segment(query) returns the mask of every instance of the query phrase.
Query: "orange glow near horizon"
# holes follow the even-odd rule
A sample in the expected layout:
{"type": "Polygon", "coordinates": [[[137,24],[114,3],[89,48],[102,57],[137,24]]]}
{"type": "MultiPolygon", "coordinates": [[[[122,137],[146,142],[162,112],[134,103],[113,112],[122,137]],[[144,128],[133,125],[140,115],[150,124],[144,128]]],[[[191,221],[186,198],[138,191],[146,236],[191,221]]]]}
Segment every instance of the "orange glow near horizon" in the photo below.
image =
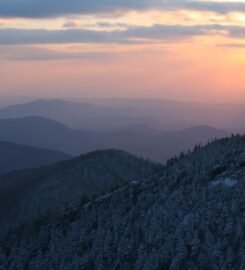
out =
{"type": "Polygon", "coordinates": [[[205,45],[211,43],[206,38],[204,43],[199,40],[184,44],[155,46],[151,47],[145,46],[135,53],[135,48],[124,50],[123,46],[114,51],[114,55],[108,58],[94,59],[85,59],[49,60],[47,65],[47,61],[19,61],[3,62],[0,66],[0,72],[2,79],[0,83],[0,89],[10,89],[19,95],[23,94],[23,89],[31,95],[48,96],[69,96],[100,97],[141,97],[152,98],[157,97],[173,99],[212,102],[245,102],[245,93],[244,89],[245,83],[244,73],[245,67],[245,50],[241,48],[223,47],[205,45]]]}
{"type": "MultiPolygon", "coordinates": [[[[166,39],[149,39],[145,42],[132,44],[128,43],[107,43],[49,44],[0,45],[0,94],[5,95],[9,94],[47,96],[116,97],[127,97],[166,98],[180,100],[186,100],[212,102],[245,102],[245,35],[237,38],[229,36],[224,30],[220,31],[215,30],[201,36],[182,36],[166,39]]],[[[0,18],[0,29],[33,29],[64,30],[66,22],[73,22],[76,29],[88,29],[98,31],[126,30],[127,26],[135,26],[150,27],[156,25],[178,25],[187,26],[206,25],[245,26],[245,14],[241,12],[231,12],[227,14],[219,14],[212,12],[208,12],[184,10],[170,11],[153,10],[149,11],[129,11],[123,14],[116,16],[88,15],[41,19],[8,19],[0,18]]]]}

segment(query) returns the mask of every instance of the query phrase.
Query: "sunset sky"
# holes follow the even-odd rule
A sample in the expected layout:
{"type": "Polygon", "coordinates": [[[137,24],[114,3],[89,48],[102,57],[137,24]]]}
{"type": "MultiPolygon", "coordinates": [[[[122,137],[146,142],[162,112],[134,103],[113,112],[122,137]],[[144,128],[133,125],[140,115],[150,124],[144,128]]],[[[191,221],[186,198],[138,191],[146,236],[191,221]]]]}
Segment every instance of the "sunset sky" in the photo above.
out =
{"type": "Polygon", "coordinates": [[[0,0],[0,95],[7,95],[47,97],[127,97],[164,98],[168,99],[213,102],[245,102],[245,0],[205,0],[121,0],[0,0]]]}

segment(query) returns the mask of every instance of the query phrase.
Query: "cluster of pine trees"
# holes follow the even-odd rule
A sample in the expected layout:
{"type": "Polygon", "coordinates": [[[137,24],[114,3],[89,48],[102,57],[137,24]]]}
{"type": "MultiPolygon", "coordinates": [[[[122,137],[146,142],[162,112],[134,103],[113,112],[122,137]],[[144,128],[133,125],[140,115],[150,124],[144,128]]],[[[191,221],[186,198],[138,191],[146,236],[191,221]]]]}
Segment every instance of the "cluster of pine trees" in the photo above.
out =
{"type": "MultiPolygon", "coordinates": [[[[54,214],[63,201],[56,199],[60,205],[53,203],[43,212],[43,206],[34,200],[34,196],[28,196],[29,204],[34,206],[32,216],[28,213],[28,218],[20,219],[1,234],[0,243],[0,269],[23,270],[66,270],[70,269],[99,270],[112,269],[116,270],[133,269],[139,270],[178,269],[230,270],[234,269],[245,270],[245,162],[244,158],[245,148],[245,136],[233,136],[232,138],[215,141],[204,147],[198,145],[192,152],[171,160],[164,167],[128,156],[120,152],[113,152],[105,164],[103,152],[97,153],[90,165],[96,181],[100,181],[110,172],[119,180],[119,176],[125,180],[98,192],[95,196],[85,198],[82,192],[79,203],[72,199],[75,194],[79,197],[75,190],[79,185],[69,186],[69,180],[76,176],[78,172],[83,172],[83,178],[87,180],[81,158],[68,166],[70,178],[60,181],[66,173],[64,163],[62,166],[64,175],[54,171],[30,178],[49,184],[52,179],[56,179],[53,186],[47,188],[45,196],[67,196],[71,203],[54,214]],[[128,157],[131,162],[121,162],[128,157]],[[48,174],[48,182],[43,181],[48,174]],[[37,210],[38,204],[42,210],[37,210]]],[[[19,180],[23,181],[30,172],[23,172],[21,176],[10,174],[1,179],[1,184],[8,184],[12,177],[16,184],[19,180]]],[[[43,185],[32,185],[29,179],[24,194],[28,194],[35,190],[34,195],[42,191],[43,185]]],[[[9,189],[12,193],[13,198],[15,189],[9,189]]],[[[18,201],[22,202],[23,198],[18,197],[18,201]]],[[[14,210],[14,201],[10,201],[14,210]]],[[[104,178],[103,185],[107,182],[104,178]]]]}

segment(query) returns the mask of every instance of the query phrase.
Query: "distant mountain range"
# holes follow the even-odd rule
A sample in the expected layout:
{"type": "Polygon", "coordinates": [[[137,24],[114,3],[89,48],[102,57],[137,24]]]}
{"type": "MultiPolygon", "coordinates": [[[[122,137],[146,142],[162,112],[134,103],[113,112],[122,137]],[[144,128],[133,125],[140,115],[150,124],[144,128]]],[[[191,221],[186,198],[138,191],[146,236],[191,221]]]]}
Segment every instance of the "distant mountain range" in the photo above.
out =
{"type": "Polygon", "coordinates": [[[12,106],[14,104],[22,104],[27,103],[33,101],[33,98],[32,97],[24,96],[4,96],[0,95],[0,109],[3,108],[7,107],[8,106],[12,106]]]}
{"type": "Polygon", "coordinates": [[[184,150],[189,150],[199,143],[205,143],[209,140],[215,138],[220,138],[226,136],[229,132],[212,128],[207,126],[198,126],[177,131],[172,131],[164,132],[142,127],[127,128],[116,131],[100,132],[81,130],[77,130],[69,128],[64,125],[52,120],[41,117],[34,116],[25,118],[9,119],[0,119],[0,140],[5,141],[60,151],[73,155],[78,155],[92,151],[107,149],[121,149],[145,158],[151,159],[155,161],[163,162],[184,150]]]}
{"type": "Polygon", "coordinates": [[[95,270],[120,269],[147,270],[170,269],[245,269],[245,239],[244,222],[245,200],[245,136],[233,135],[229,138],[223,138],[233,131],[243,130],[245,126],[245,108],[241,105],[209,105],[157,100],[90,100],[80,103],[57,100],[40,100],[20,105],[11,106],[0,110],[0,269],[16,269],[39,270],[54,269],[95,270]],[[155,163],[131,154],[166,163],[155,163]]]}
{"type": "Polygon", "coordinates": [[[37,100],[29,103],[10,106],[0,110],[0,118],[15,118],[31,116],[39,116],[51,119],[57,121],[66,125],[72,128],[78,129],[93,130],[108,130],[119,128],[130,125],[138,124],[139,123],[138,119],[131,119],[130,116],[127,116],[127,111],[123,110],[113,109],[113,108],[94,105],[87,103],[82,103],[72,102],[60,100],[37,100]]]}
{"type": "Polygon", "coordinates": [[[15,144],[7,142],[0,142],[0,174],[6,173],[14,170],[18,170],[34,168],[39,167],[46,165],[55,163],[64,160],[70,159],[72,157],[69,155],[61,152],[43,149],[22,145],[15,144]]]}
{"type": "Polygon", "coordinates": [[[64,124],[71,128],[96,131],[105,131],[109,132],[126,128],[143,126],[149,128],[163,131],[184,129],[192,126],[203,125],[212,126],[221,129],[238,129],[245,128],[245,108],[244,104],[208,104],[196,103],[178,102],[165,100],[125,99],[101,99],[103,100],[90,99],[83,102],[75,102],[60,100],[38,100],[23,104],[8,106],[0,110],[0,118],[15,118],[31,116],[40,116],[54,120],[64,124]]]}

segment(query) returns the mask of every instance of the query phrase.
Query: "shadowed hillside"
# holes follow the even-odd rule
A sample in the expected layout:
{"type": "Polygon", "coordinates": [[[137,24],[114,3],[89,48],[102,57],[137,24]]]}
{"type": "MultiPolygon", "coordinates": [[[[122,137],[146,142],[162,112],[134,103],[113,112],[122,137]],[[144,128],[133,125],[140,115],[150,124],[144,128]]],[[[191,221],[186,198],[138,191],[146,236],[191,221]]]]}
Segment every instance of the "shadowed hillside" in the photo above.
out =
{"type": "MultiPolygon", "coordinates": [[[[0,262],[7,269],[46,269],[50,267],[54,269],[129,269],[142,270],[175,269],[245,269],[244,248],[245,238],[244,224],[245,152],[245,137],[236,136],[229,139],[225,139],[213,142],[204,147],[197,146],[192,153],[170,160],[165,168],[159,168],[143,181],[141,177],[137,177],[138,182],[129,182],[122,188],[118,188],[102,196],[98,196],[92,200],[78,204],[66,204],[66,208],[56,215],[42,216],[36,217],[36,212],[33,213],[33,219],[12,229],[2,238],[0,262]]],[[[114,152],[95,153],[76,159],[72,169],[79,168],[78,164],[82,165],[92,159],[91,166],[99,184],[111,169],[122,177],[129,174],[128,166],[122,166],[122,160],[127,162],[133,158],[119,152],[114,152]]],[[[68,181],[64,181],[63,174],[53,172],[52,183],[56,179],[56,184],[53,189],[49,186],[45,195],[50,196],[56,194],[61,208],[60,194],[68,195],[66,202],[73,201],[73,192],[82,198],[83,194],[82,190],[78,191],[77,185],[71,185],[69,193],[58,188],[68,181]]],[[[36,197],[26,196],[33,191],[36,196],[44,190],[40,184],[42,177],[35,177],[29,181],[28,190],[24,192],[25,196],[19,201],[23,204],[27,198],[29,204],[35,203],[36,197]]],[[[9,175],[7,182],[14,184],[21,179],[31,179],[26,175],[9,175]]],[[[130,162],[130,170],[141,167],[145,169],[145,164],[138,161],[137,165],[130,162]]],[[[69,178],[74,184],[76,169],[72,178],[72,170],[69,178]]],[[[4,179],[0,179],[2,185],[6,184],[4,179]]],[[[43,208],[42,199],[39,203],[43,208]]],[[[134,174],[134,178],[140,174],[134,174]]],[[[44,186],[48,184],[44,180],[44,186]]],[[[65,171],[66,166],[62,166],[65,171]]]]}
{"type": "Polygon", "coordinates": [[[67,154],[61,152],[44,149],[36,148],[28,146],[15,144],[6,142],[0,142],[0,174],[15,170],[27,169],[32,168],[39,167],[50,164],[55,163],[59,161],[66,160],[71,158],[71,156],[67,154]]]}
{"type": "Polygon", "coordinates": [[[161,166],[142,159],[140,159],[121,151],[111,150],[99,151],[87,154],[73,159],[37,169],[19,171],[7,174],[0,177],[0,209],[5,216],[13,221],[11,223],[22,222],[34,216],[45,215],[56,215],[63,212],[66,208],[78,206],[83,200],[88,200],[96,195],[111,191],[128,183],[134,181],[142,181],[157,171],[161,166]]]}

